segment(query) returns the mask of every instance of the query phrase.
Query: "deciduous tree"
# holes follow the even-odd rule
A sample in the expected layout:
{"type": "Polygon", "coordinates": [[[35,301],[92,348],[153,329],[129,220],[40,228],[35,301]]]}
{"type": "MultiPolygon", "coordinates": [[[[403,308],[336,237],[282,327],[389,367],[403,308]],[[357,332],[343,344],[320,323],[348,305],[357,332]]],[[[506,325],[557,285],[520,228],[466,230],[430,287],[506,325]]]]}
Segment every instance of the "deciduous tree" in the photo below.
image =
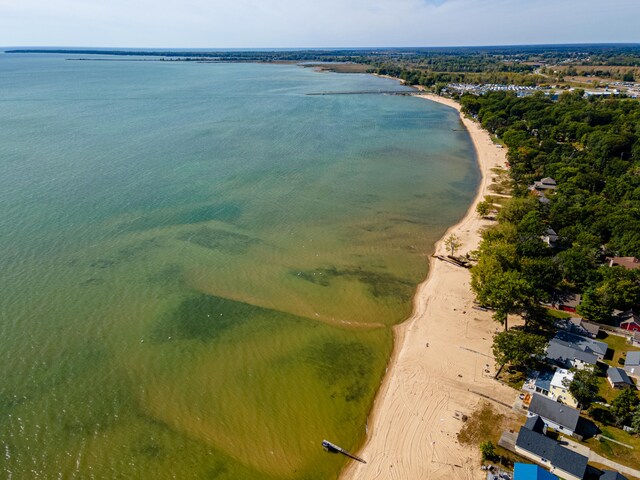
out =
{"type": "Polygon", "coordinates": [[[500,366],[500,371],[507,363],[517,367],[529,367],[540,357],[544,354],[545,348],[547,343],[544,337],[521,330],[511,330],[498,333],[494,336],[492,349],[495,360],[500,366]]]}
{"type": "Polygon", "coordinates": [[[460,248],[462,244],[459,239],[456,235],[452,234],[445,239],[444,243],[447,249],[451,251],[451,256],[455,255],[455,251],[460,248]]]}
{"type": "Polygon", "coordinates": [[[568,386],[569,391],[583,409],[587,409],[596,398],[599,388],[599,380],[594,371],[587,368],[587,369],[575,371],[573,379],[567,386],[568,386]]]}

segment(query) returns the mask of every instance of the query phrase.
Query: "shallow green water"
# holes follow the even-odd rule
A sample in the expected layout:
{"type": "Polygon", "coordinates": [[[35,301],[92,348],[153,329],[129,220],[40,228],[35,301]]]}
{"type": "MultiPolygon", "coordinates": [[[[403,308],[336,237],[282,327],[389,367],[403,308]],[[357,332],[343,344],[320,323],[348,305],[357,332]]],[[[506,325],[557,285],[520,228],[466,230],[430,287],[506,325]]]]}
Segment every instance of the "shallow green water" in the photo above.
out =
{"type": "Polygon", "coordinates": [[[378,95],[305,95],[322,91],[350,91],[400,88],[392,81],[368,76],[320,73],[294,66],[144,62],[69,61],[59,56],[0,56],[0,333],[0,478],[134,478],[335,479],[345,459],[320,450],[323,437],[354,450],[364,438],[367,415],[392,348],[391,326],[409,315],[414,287],[425,277],[430,246],[465,210],[479,181],[471,144],[454,111],[416,98],[378,95]]]}

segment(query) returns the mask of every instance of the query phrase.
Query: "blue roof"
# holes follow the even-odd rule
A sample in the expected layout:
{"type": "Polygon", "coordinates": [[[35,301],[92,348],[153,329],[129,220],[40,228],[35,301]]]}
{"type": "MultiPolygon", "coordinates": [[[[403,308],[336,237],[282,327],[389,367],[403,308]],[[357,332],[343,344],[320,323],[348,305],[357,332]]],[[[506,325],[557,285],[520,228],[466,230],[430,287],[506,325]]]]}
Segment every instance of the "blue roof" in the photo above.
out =
{"type": "Polygon", "coordinates": [[[550,392],[551,385],[551,381],[554,375],[554,372],[550,370],[542,370],[539,374],[535,382],[535,386],[550,392]]]}
{"type": "Polygon", "coordinates": [[[558,477],[536,465],[520,463],[515,463],[513,480],[558,480],[558,477]]]}

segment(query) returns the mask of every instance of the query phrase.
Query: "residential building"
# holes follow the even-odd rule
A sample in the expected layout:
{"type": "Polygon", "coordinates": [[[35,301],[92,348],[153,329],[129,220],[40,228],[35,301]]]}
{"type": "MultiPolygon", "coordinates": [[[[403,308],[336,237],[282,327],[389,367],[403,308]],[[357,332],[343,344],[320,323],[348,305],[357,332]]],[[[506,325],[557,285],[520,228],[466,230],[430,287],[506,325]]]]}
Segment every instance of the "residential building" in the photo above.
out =
{"type": "Polygon", "coordinates": [[[580,418],[580,412],[576,409],[560,403],[539,394],[533,394],[527,414],[529,418],[534,417],[539,417],[544,423],[548,427],[565,434],[581,438],[577,431],[580,418]]]}
{"type": "Polygon", "coordinates": [[[547,228],[546,230],[541,237],[542,241],[550,247],[555,248],[556,244],[560,237],[557,234],[552,228],[547,228]]]}
{"type": "Polygon", "coordinates": [[[624,369],[627,373],[627,374],[632,376],[639,380],[640,376],[640,351],[631,351],[627,352],[625,360],[624,369]]]}
{"type": "Polygon", "coordinates": [[[640,332],[640,315],[637,314],[632,310],[622,312],[620,311],[614,312],[614,320],[618,323],[619,327],[625,330],[635,332],[640,332]]]}
{"type": "Polygon", "coordinates": [[[596,324],[588,322],[581,318],[577,317],[573,317],[568,320],[567,324],[567,328],[569,332],[578,335],[595,339],[600,331],[600,327],[596,324]]]}
{"type": "Polygon", "coordinates": [[[515,449],[518,454],[550,469],[550,472],[566,480],[583,480],[586,472],[588,460],[585,456],[579,454],[562,446],[556,441],[548,437],[543,434],[540,425],[543,422],[531,422],[529,418],[526,424],[533,425],[534,431],[526,426],[521,427],[515,445],[515,449]]]}
{"type": "Polygon", "coordinates": [[[609,367],[607,371],[607,379],[612,388],[627,388],[635,386],[627,374],[626,371],[620,368],[609,367]]]}
{"type": "Polygon", "coordinates": [[[574,373],[564,369],[557,369],[551,381],[550,387],[549,398],[574,408],[578,406],[578,403],[569,391],[569,384],[573,381],[574,373]]]}
{"type": "Polygon", "coordinates": [[[546,353],[546,358],[551,362],[565,368],[575,368],[581,370],[586,368],[595,366],[599,358],[593,353],[584,351],[571,344],[554,338],[548,345],[546,353]]]}
{"type": "Polygon", "coordinates": [[[552,301],[552,307],[558,310],[564,311],[572,313],[576,313],[577,307],[581,301],[581,294],[564,294],[559,296],[552,301]]]}
{"type": "Polygon", "coordinates": [[[553,377],[554,373],[552,370],[543,370],[539,372],[534,372],[525,382],[523,386],[523,390],[530,392],[535,392],[541,394],[545,396],[549,396],[551,387],[551,381],[553,377]]]}
{"type": "Polygon", "coordinates": [[[549,177],[545,177],[539,181],[535,181],[530,187],[529,185],[529,190],[542,191],[555,190],[557,187],[557,182],[553,178],[549,177]]]}
{"type": "Polygon", "coordinates": [[[596,340],[564,331],[558,331],[553,340],[558,340],[572,345],[572,347],[589,353],[593,353],[599,360],[603,360],[609,346],[604,342],[596,340]]]}

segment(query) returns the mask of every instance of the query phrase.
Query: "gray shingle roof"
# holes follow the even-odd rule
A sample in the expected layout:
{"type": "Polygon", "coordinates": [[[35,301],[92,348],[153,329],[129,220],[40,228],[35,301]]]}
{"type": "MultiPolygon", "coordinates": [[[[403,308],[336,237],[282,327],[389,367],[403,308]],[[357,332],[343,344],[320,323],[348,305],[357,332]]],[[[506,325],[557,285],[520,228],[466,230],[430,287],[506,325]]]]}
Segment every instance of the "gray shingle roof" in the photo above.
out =
{"type": "Polygon", "coordinates": [[[541,395],[534,394],[529,407],[529,412],[569,429],[575,432],[580,416],[580,411],[550,399],[541,395]]]}
{"type": "Polygon", "coordinates": [[[557,445],[557,442],[550,438],[540,433],[530,430],[525,427],[521,427],[516,442],[516,446],[521,448],[526,451],[534,454],[539,457],[543,458],[547,460],[551,460],[554,451],[557,445]]]}
{"type": "Polygon", "coordinates": [[[597,364],[597,356],[590,352],[586,352],[574,346],[573,344],[562,341],[556,338],[555,338],[550,341],[547,351],[546,357],[554,361],[564,365],[569,361],[576,359],[588,364],[593,365],[597,364]]]}
{"type": "Polygon", "coordinates": [[[574,317],[569,319],[569,323],[571,324],[571,328],[570,332],[580,335],[593,335],[594,337],[598,334],[600,329],[599,326],[585,321],[580,318],[574,317]]]}
{"type": "Polygon", "coordinates": [[[524,427],[535,432],[544,433],[544,428],[545,424],[543,420],[538,415],[534,415],[533,417],[528,417],[524,425],[524,427]]]}
{"type": "Polygon", "coordinates": [[[588,462],[588,458],[575,452],[574,451],[563,447],[557,444],[552,459],[550,459],[552,463],[555,467],[580,478],[584,478],[586,471],[588,462]]]}
{"type": "Polygon", "coordinates": [[[586,471],[588,460],[586,457],[563,447],[557,442],[546,436],[528,429],[525,427],[521,427],[516,442],[516,446],[539,457],[549,460],[555,467],[580,478],[584,477],[586,471]]]}
{"type": "Polygon", "coordinates": [[[640,351],[632,351],[627,353],[625,362],[625,366],[635,366],[640,365],[640,351]]]}
{"type": "Polygon", "coordinates": [[[610,380],[614,383],[624,383],[633,386],[633,382],[630,379],[627,374],[623,369],[619,368],[609,367],[607,371],[607,375],[610,380]]]}
{"type": "Polygon", "coordinates": [[[554,440],[542,434],[529,429],[525,426],[520,428],[516,442],[516,446],[539,457],[548,460],[556,468],[575,476],[583,479],[587,469],[588,458],[564,447],[554,440]]]}
{"type": "Polygon", "coordinates": [[[607,349],[608,347],[606,343],[577,335],[562,330],[557,332],[556,336],[553,338],[572,345],[577,348],[583,351],[592,352],[603,356],[606,355],[607,349]]]}

